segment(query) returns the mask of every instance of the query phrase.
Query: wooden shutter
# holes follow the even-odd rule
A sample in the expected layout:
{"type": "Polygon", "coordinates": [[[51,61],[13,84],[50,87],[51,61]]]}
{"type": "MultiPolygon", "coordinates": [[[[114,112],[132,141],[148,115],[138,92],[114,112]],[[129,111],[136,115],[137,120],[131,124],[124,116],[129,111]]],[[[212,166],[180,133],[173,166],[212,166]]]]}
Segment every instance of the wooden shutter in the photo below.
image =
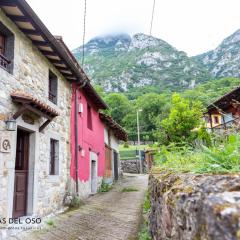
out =
{"type": "Polygon", "coordinates": [[[54,139],[50,139],[50,157],[49,170],[49,174],[52,175],[56,175],[60,172],[58,172],[59,164],[59,141],[54,139]]]}
{"type": "Polygon", "coordinates": [[[90,105],[88,105],[87,108],[87,124],[88,128],[92,130],[92,111],[90,105]]]}
{"type": "Polygon", "coordinates": [[[0,32],[0,54],[4,55],[5,51],[5,38],[0,32]]]}
{"type": "Polygon", "coordinates": [[[50,158],[49,171],[50,175],[54,175],[55,173],[55,141],[52,139],[50,139],[50,158]]]}
{"type": "Polygon", "coordinates": [[[58,83],[57,78],[54,74],[50,72],[49,77],[49,100],[56,104],[57,104],[57,95],[58,83]]]}

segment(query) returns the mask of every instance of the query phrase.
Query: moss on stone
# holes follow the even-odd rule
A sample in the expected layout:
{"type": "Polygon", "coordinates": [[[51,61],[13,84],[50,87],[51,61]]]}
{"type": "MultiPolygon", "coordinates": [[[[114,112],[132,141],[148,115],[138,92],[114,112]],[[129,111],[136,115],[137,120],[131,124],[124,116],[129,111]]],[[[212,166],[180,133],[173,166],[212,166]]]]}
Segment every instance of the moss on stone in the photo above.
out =
{"type": "Polygon", "coordinates": [[[213,210],[215,214],[219,214],[220,213],[227,208],[229,208],[233,206],[229,203],[224,203],[222,204],[215,204],[217,205],[213,206],[213,210]]]}
{"type": "Polygon", "coordinates": [[[240,240],[240,230],[239,228],[236,234],[237,240],[240,240]]]}

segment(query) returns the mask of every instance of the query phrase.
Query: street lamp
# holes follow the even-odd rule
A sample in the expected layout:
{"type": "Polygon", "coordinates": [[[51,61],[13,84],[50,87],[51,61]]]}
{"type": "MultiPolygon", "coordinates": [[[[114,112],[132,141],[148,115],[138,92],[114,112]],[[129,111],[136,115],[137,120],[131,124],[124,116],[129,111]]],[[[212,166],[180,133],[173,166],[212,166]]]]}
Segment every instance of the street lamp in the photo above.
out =
{"type": "Polygon", "coordinates": [[[140,145],[140,133],[139,118],[139,112],[142,112],[142,109],[138,109],[137,112],[137,126],[138,140],[138,153],[139,157],[140,169],[140,173],[144,172],[143,171],[142,166],[141,156],[140,145]]]}
{"type": "Polygon", "coordinates": [[[6,124],[6,130],[9,131],[15,131],[16,129],[16,120],[12,119],[10,119],[5,122],[6,124]]]}

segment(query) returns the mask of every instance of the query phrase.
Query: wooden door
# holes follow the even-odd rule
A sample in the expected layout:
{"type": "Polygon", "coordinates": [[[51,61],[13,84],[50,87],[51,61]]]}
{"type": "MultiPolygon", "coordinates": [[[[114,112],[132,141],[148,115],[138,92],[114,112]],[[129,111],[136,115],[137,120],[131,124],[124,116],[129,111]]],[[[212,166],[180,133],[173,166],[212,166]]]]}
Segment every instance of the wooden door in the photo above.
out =
{"type": "Polygon", "coordinates": [[[15,169],[15,182],[14,189],[13,210],[13,217],[17,218],[18,217],[24,216],[26,215],[27,205],[27,198],[28,176],[28,172],[29,150],[29,133],[25,131],[18,129],[17,134],[16,156],[15,169]]]}
{"type": "Polygon", "coordinates": [[[115,150],[114,153],[114,178],[117,182],[119,176],[117,175],[119,175],[118,172],[118,154],[115,150]]]}
{"type": "Polygon", "coordinates": [[[97,191],[97,166],[96,161],[92,160],[91,163],[91,193],[96,193],[97,191]]]}
{"type": "Polygon", "coordinates": [[[112,176],[112,150],[109,146],[105,145],[105,175],[103,175],[107,178],[111,178],[112,176]]]}

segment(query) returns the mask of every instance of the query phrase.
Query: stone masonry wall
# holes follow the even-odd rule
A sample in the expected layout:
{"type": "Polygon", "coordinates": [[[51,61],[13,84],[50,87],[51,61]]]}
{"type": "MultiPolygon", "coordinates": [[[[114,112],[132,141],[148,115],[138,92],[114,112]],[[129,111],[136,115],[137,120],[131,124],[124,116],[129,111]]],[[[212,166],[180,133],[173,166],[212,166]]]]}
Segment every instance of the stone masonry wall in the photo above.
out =
{"type": "Polygon", "coordinates": [[[240,240],[240,174],[224,175],[205,175],[183,174],[177,174],[169,172],[162,172],[162,173],[151,175],[149,179],[149,186],[151,205],[151,210],[149,219],[150,223],[150,232],[154,240],[216,240],[240,240]]]}
{"type": "MultiPolygon", "coordinates": [[[[18,106],[12,103],[10,95],[14,90],[22,90],[27,93],[31,94],[50,105],[60,113],[60,116],[56,117],[50,125],[42,132],[38,132],[38,127],[46,120],[33,115],[35,125],[25,124],[27,127],[36,129],[35,160],[34,165],[34,169],[33,210],[33,215],[45,215],[52,212],[61,207],[63,198],[67,189],[70,159],[70,148],[69,144],[70,128],[71,86],[49,61],[44,57],[32,43],[0,9],[0,20],[14,35],[14,61],[13,74],[9,73],[0,67],[0,137],[7,134],[12,140],[12,153],[0,153],[0,216],[6,217],[12,215],[12,197],[11,193],[14,182],[15,150],[16,132],[10,132],[6,131],[4,122],[6,118],[13,115],[17,111],[18,106]],[[59,140],[59,175],[53,176],[49,176],[50,140],[51,136],[59,140]],[[48,78],[49,68],[58,78],[58,102],[57,106],[48,101],[48,78]]],[[[29,159],[33,162],[33,157],[29,159]]],[[[22,119],[19,117],[18,122],[22,119]]]]}
{"type": "Polygon", "coordinates": [[[126,173],[139,173],[139,170],[140,168],[138,159],[134,160],[121,160],[121,170],[126,173]]]}
{"type": "MultiPolygon", "coordinates": [[[[121,162],[121,171],[127,173],[139,173],[140,169],[140,168],[139,160],[137,159],[133,159],[135,160],[123,160],[119,161],[121,162]]],[[[144,161],[142,161],[143,171],[146,172],[146,162],[144,161]]]]}

